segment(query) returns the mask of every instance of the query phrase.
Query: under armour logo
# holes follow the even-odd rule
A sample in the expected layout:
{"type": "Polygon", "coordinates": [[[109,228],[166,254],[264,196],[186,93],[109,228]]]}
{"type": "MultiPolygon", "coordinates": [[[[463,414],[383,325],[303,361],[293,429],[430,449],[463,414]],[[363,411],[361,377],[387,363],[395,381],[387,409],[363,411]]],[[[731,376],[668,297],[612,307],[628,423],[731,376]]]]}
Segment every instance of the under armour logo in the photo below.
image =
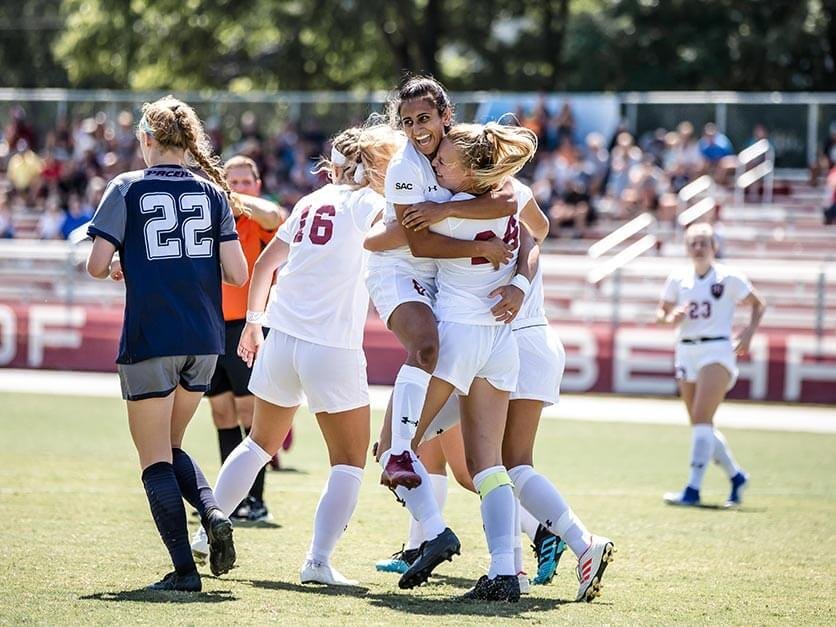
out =
{"type": "Polygon", "coordinates": [[[438,190],[438,189],[437,185],[431,185],[433,186],[428,186],[427,191],[430,192],[434,192],[438,190]]]}
{"type": "Polygon", "coordinates": [[[401,422],[404,424],[412,424],[416,426],[416,428],[418,424],[418,420],[414,421],[409,420],[407,416],[403,416],[405,417],[402,417],[401,422]]]}
{"type": "Polygon", "coordinates": [[[547,528],[551,528],[552,524],[553,524],[552,521],[547,519],[545,522],[545,524],[547,528]]]}
{"type": "Polygon", "coordinates": [[[442,434],[444,430],[442,429],[438,429],[436,433],[436,435],[440,435],[442,434]]]}

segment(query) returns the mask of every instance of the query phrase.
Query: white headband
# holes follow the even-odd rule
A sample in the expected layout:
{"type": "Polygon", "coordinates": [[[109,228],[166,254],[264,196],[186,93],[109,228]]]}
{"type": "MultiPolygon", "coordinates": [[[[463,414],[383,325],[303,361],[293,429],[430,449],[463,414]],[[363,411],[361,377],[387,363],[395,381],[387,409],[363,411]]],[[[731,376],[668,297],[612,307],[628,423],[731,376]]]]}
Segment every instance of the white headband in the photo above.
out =
{"type": "Polygon", "coordinates": [[[337,166],[344,166],[347,160],[346,156],[342,154],[339,150],[332,146],[331,153],[331,157],[330,159],[333,164],[337,166]]]}

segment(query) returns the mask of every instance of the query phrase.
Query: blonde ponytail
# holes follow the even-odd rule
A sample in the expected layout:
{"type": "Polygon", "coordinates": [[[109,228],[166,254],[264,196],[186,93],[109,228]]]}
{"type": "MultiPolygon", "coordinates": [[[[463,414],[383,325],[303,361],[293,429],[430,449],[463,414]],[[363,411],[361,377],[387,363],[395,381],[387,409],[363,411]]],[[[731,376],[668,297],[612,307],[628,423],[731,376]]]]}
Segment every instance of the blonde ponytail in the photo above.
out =
{"type": "Polygon", "coordinates": [[[471,171],[474,192],[480,194],[498,187],[508,178],[519,172],[526,163],[532,159],[537,149],[537,136],[530,130],[522,127],[502,125],[494,122],[490,122],[484,125],[472,124],[460,124],[453,127],[445,137],[454,145],[461,156],[463,166],[471,171]]]}
{"type": "Polygon", "coordinates": [[[360,163],[358,142],[362,129],[358,127],[349,127],[338,134],[331,139],[332,155],[337,153],[341,156],[336,161],[329,157],[321,156],[314,169],[314,173],[325,172],[333,184],[356,185],[354,178],[355,173],[360,163]]]}

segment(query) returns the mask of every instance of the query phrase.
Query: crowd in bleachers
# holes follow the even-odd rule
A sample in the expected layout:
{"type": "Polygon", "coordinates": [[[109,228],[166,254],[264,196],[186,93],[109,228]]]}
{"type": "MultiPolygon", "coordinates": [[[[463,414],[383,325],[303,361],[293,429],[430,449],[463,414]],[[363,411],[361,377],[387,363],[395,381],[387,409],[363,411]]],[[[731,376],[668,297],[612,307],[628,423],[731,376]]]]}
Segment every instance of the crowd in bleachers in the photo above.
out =
{"type": "MultiPolygon", "coordinates": [[[[735,153],[746,146],[735,146],[711,123],[699,132],[686,120],[672,130],[660,129],[636,138],[622,125],[610,138],[594,132],[579,138],[571,105],[551,113],[543,103],[529,112],[517,111],[517,120],[537,133],[541,144],[536,160],[522,173],[531,183],[541,207],[551,218],[553,237],[582,238],[594,236],[593,225],[602,217],[619,221],[650,210],[663,222],[675,219],[679,189],[706,172],[723,184],[736,165],[735,153]]],[[[52,129],[35,129],[21,106],[14,106],[0,136],[0,237],[63,238],[90,218],[109,179],[121,172],[143,167],[134,138],[136,120],[130,111],[121,111],[113,120],[101,111],[92,117],[58,121],[52,129]]],[[[219,155],[244,154],[254,159],[262,171],[264,192],[287,206],[323,183],[321,176],[312,172],[314,162],[327,148],[327,135],[311,120],[303,130],[288,121],[278,133],[265,133],[252,111],[242,114],[235,138],[225,137],[217,124],[206,124],[219,155]]],[[[822,150],[822,166],[831,189],[830,204],[836,204],[836,124],[822,150]]],[[[760,124],[753,129],[751,143],[767,136],[767,130],[760,124]]],[[[836,221],[836,208],[830,208],[830,217],[836,221]]]]}

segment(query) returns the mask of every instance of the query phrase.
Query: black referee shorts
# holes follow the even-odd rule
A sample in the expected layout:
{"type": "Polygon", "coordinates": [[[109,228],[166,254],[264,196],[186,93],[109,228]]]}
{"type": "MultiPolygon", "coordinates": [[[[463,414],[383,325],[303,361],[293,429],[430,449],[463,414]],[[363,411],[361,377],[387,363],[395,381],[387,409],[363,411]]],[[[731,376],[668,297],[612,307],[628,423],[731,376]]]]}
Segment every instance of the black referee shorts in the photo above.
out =
{"type": "Polygon", "coordinates": [[[208,397],[216,396],[231,391],[235,397],[251,395],[248,388],[251,370],[237,354],[237,349],[241,334],[246,324],[245,320],[234,320],[225,322],[225,354],[218,356],[217,364],[206,395],[208,397]]]}

